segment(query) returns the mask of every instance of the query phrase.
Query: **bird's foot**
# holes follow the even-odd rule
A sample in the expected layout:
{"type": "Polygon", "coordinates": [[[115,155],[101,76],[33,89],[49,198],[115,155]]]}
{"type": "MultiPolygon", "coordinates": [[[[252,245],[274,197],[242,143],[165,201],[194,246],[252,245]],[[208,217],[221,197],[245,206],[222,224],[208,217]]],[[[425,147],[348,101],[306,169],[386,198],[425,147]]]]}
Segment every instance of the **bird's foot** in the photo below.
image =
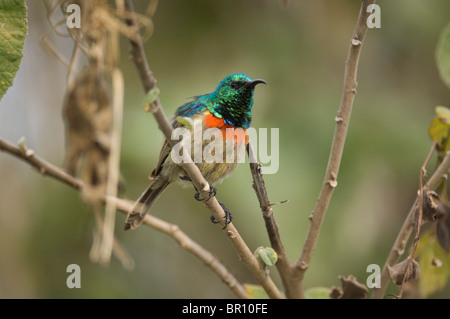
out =
{"type": "MultiPolygon", "coordinates": [[[[225,229],[229,223],[231,223],[232,219],[232,215],[230,211],[224,204],[219,201],[218,202],[224,211],[225,213],[225,226],[222,228],[225,229]]],[[[215,219],[214,215],[211,215],[210,218],[212,223],[216,224],[220,222],[215,219]]]]}
{"type": "Polygon", "coordinates": [[[210,183],[209,186],[209,194],[208,198],[202,198],[200,197],[200,193],[197,189],[196,195],[195,193],[194,198],[198,201],[206,201],[210,199],[212,197],[216,195],[216,190],[210,183]]]}

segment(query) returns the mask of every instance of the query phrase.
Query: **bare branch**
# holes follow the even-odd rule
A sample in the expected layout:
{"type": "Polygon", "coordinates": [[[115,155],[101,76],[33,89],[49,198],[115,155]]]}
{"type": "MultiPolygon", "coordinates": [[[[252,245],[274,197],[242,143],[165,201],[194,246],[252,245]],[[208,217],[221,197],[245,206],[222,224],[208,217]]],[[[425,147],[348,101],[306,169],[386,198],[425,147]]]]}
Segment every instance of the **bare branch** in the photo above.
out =
{"type": "MultiPolygon", "coordinates": [[[[396,264],[401,255],[403,255],[407,243],[413,230],[414,218],[415,213],[419,204],[420,196],[418,195],[409,212],[399,232],[381,273],[380,288],[375,288],[372,294],[372,298],[383,298],[389,283],[390,278],[388,270],[388,266],[396,264]]],[[[442,180],[450,168],[450,152],[448,152],[441,163],[425,186],[422,193],[426,193],[427,190],[436,190],[439,186],[442,180]]]]}
{"type": "Polygon", "coordinates": [[[413,263],[419,239],[423,215],[423,201],[424,199],[423,178],[426,174],[426,167],[434,151],[436,146],[436,142],[433,142],[432,146],[420,170],[419,179],[419,193],[418,208],[416,216],[417,217],[416,226],[416,231],[414,239],[414,242],[409,254],[408,261],[398,296],[396,297],[399,299],[401,298],[404,290],[404,286],[407,280],[409,271],[413,263]]]}
{"type": "Polygon", "coordinates": [[[8,153],[24,161],[28,164],[32,166],[39,172],[44,175],[52,177],[78,190],[82,188],[83,184],[81,181],[75,178],[68,174],[60,168],[48,162],[41,158],[32,150],[26,149],[24,145],[17,147],[10,143],[1,139],[0,140],[0,151],[8,153]]]}
{"type": "MultiPolygon", "coordinates": [[[[272,280],[260,266],[253,254],[240,235],[232,223],[231,223],[223,230],[235,248],[238,254],[240,259],[251,272],[262,286],[271,298],[282,298],[281,294],[272,280]]],[[[139,73],[145,92],[148,93],[156,87],[156,81],[148,65],[134,14],[133,6],[131,0],[125,0],[125,5],[126,9],[130,14],[126,21],[130,27],[135,27],[136,37],[130,38],[131,50],[131,58],[134,62],[139,73]]],[[[199,191],[202,197],[206,198],[210,197],[210,192],[209,183],[205,180],[197,166],[193,162],[188,154],[184,154],[182,167],[191,179],[194,185],[199,191]]],[[[175,143],[171,139],[173,129],[161,106],[158,96],[151,104],[149,109],[155,118],[160,129],[169,143],[172,145],[175,143]]],[[[221,226],[225,227],[225,213],[214,196],[204,202],[205,206],[211,211],[216,220],[221,221],[221,226]]]]}
{"type": "MultiPolygon", "coordinates": [[[[248,295],[244,288],[238,281],[218,259],[211,253],[189,237],[176,225],[167,222],[153,216],[147,214],[144,220],[145,224],[162,232],[168,235],[177,241],[180,247],[191,253],[198,258],[217,275],[238,298],[247,298],[248,295]]],[[[24,146],[17,147],[1,139],[0,140],[0,150],[16,157],[37,169],[41,173],[46,176],[49,176],[74,188],[81,192],[83,184],[81,181],[66,173],[60,168],[39,157],[33,150],[27,150],[24,146]]],[[[104,197],[103,202],[107,201],[115,205],[122,213],[127,214],[133,205],[130,201],[113,197],[104,197]]]]}
{"type": "Polygon", "coordinates": [[[257,162],[251,142],[250,140],[247,146],[247,151],[250,164],[250,168],[253,179],[253,187],[258,198],[265,223],[271,245],[278,255],[278,260],[275,264],[282,280],[286,295],[287,298],[298,298],[302,297],[299,285],[295,285],[291,279],[294,271],[294,267],[289,260],[283,245],[278,231],[278,227],[274,218],[272,209],[261,170],[261,164],[257,162]]]}
{"type": "Polygon", "coordinates": [[[297,275],[295,279],[300,286],[305,273],[310,264],[316,246],[323,221],[334,190],[337,185],[337,178],[344,147],[346,137],[354,99],[356,94],[356,88],[357,84],[356,80],[359,58],[363,42],[367,28],[367,19],[369,15],[366,8],[376,0],[363,0],[361,6],[360,12],[351,42],[346,62],[344,80],[344,84],[342,97],[340,105],[336,118],[336,126],[333,141],[323,184],[315,207],[310,217],[310,224],[306,240],[300,257],[296,263],[297,271],[297,275]]]}

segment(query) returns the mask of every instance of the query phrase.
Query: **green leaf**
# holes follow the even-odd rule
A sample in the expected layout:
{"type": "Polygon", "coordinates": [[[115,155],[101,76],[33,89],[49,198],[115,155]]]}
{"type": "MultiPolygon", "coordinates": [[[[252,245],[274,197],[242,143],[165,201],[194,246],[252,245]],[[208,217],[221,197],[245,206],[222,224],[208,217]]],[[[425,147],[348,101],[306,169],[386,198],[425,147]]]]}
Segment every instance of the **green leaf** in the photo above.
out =
{"type": "Polygon", "coordinates": [[[438,149],[447,152],[450,148],[450,140],[449,136],[450,132],[450,111],[447,107],[441,106],[437,106],[435,109],[437,115],[430,124],[428,131],[430,138],[437,143],[438,149]]]}
{"type": "Polygon", "coordinates": [[[331,299],[330,294],[331,289],[327,287],[313,287],[304,291],[305,300],[306,299],[331,299]]]}
{"type": "Polygon", "coordinates": [[[450,24],[448,24],[441,33],[436,50],[436,61],[439,72],[442,79],[446,85],[450,88],[450,24]]]}
{"type": "Polygon", "coordinates": [[[278,258],[277,254],[272,248],[268,247],[264,247],[260,246],[255,250],[254,255],[258,260],[262,266],[266,265],[267,266],[272,266],[276,263],[278,258]]]}
{"type": "Polygon", "coordinates": [[[160,90],[156,87],[152,89],[146,94],[144,102],[146,103],[144,104],[150,104],[154,102],[158,97],[160,93],[160,90]]]}
{"type": "Polygon", "coordinates": [[[417,249],[417,254],[419,257],[419,263],[421,271],[419,285],[421,294],[425,297],[443,289],[446,285],[449,279],[450,273],[450,255],[441,246],[438,242],[433,232],[431,231],[425,233],[419,241],[417,249]]]}
{"type": "Polygon", "coordinates": [[[0,83],[0,100],[13,83],[13,81],[16,73],[19,67],[23,54],[23,49],[27,32],[27,12],[24,0],[0,0],[0,83]]]}

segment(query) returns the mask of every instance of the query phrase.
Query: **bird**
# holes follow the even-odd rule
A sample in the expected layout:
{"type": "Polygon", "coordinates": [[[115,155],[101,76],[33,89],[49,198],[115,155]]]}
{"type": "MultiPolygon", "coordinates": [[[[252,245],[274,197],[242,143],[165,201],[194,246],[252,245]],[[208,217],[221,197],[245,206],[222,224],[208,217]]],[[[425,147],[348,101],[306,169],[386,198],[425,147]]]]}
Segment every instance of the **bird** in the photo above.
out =
{"type": "MultiPolygon", "coordinates": [[[[229,135],[226,135],[227,129],[241,129],[244,134],[244,138],[239,138],[235,135],[234,148],[239,147],[241,143],[247,143],[246,129],[250,126],[252,118],[252,108],[254,100],[254,89],[257,84],[267,84],[265,80],[251,78],[247,75],[242,73],[233,73],[222,79],[213,92],[192,97],[190,101],[177,108],[171,124],[174,129],[182,128],[191,132],[199,127],[204,131],[213,128],[220,133],[215,137],[220,142],[225,142],[229,135]]],[[[126,230],[133,229],[139,226],[143,221],[145,216],[154,202],[170,184],[177,182],[188,184],[192,182],[181,166],[174,161],[173,148],[166,139],[162,147],[156,167],[149,176],[151,183],[136,201],[128,213],[124,228],[126,230]]],[[[194,196],[196,200],[207,200],[217,193],[213,185],[221,182],[232,173],[238,164],[235,151],[232,161],[226,161],[227,145],[222,153],[223,160],[212,161],[208,156],[195,163],[210,186],[210,193],[208,198],[201,198],[198,190],[194,196]]],[[[225,213],[225,228],[231,222],[232,216],[224,204],[219,201],[225,213]]],[[[195,146],[196,140],[191,138],[191,158],[195,158],[194,150],[199,148],[195,146]]],[[[212,157],[216,155],[221,159],[220,153],[221,149],[219,148],[211,153],[212,157]]],[[[201,151],[205,150],[207,144],[203,138],[201,144],[201,151]]],[[[220,223],[211,215],[211,222],[220,223]]]]}

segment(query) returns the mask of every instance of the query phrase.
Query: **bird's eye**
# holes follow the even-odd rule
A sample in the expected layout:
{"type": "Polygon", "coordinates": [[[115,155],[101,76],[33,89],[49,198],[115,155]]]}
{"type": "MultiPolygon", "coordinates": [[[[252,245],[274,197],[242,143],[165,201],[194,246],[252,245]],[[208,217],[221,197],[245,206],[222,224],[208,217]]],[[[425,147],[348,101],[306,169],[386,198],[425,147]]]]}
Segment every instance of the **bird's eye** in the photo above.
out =
{"type": "Polygon", "coordinates": [[[238,83],[233,81],[233,82],[230,83],[230,87],[234,89],[238,88],[238,83]]]}

